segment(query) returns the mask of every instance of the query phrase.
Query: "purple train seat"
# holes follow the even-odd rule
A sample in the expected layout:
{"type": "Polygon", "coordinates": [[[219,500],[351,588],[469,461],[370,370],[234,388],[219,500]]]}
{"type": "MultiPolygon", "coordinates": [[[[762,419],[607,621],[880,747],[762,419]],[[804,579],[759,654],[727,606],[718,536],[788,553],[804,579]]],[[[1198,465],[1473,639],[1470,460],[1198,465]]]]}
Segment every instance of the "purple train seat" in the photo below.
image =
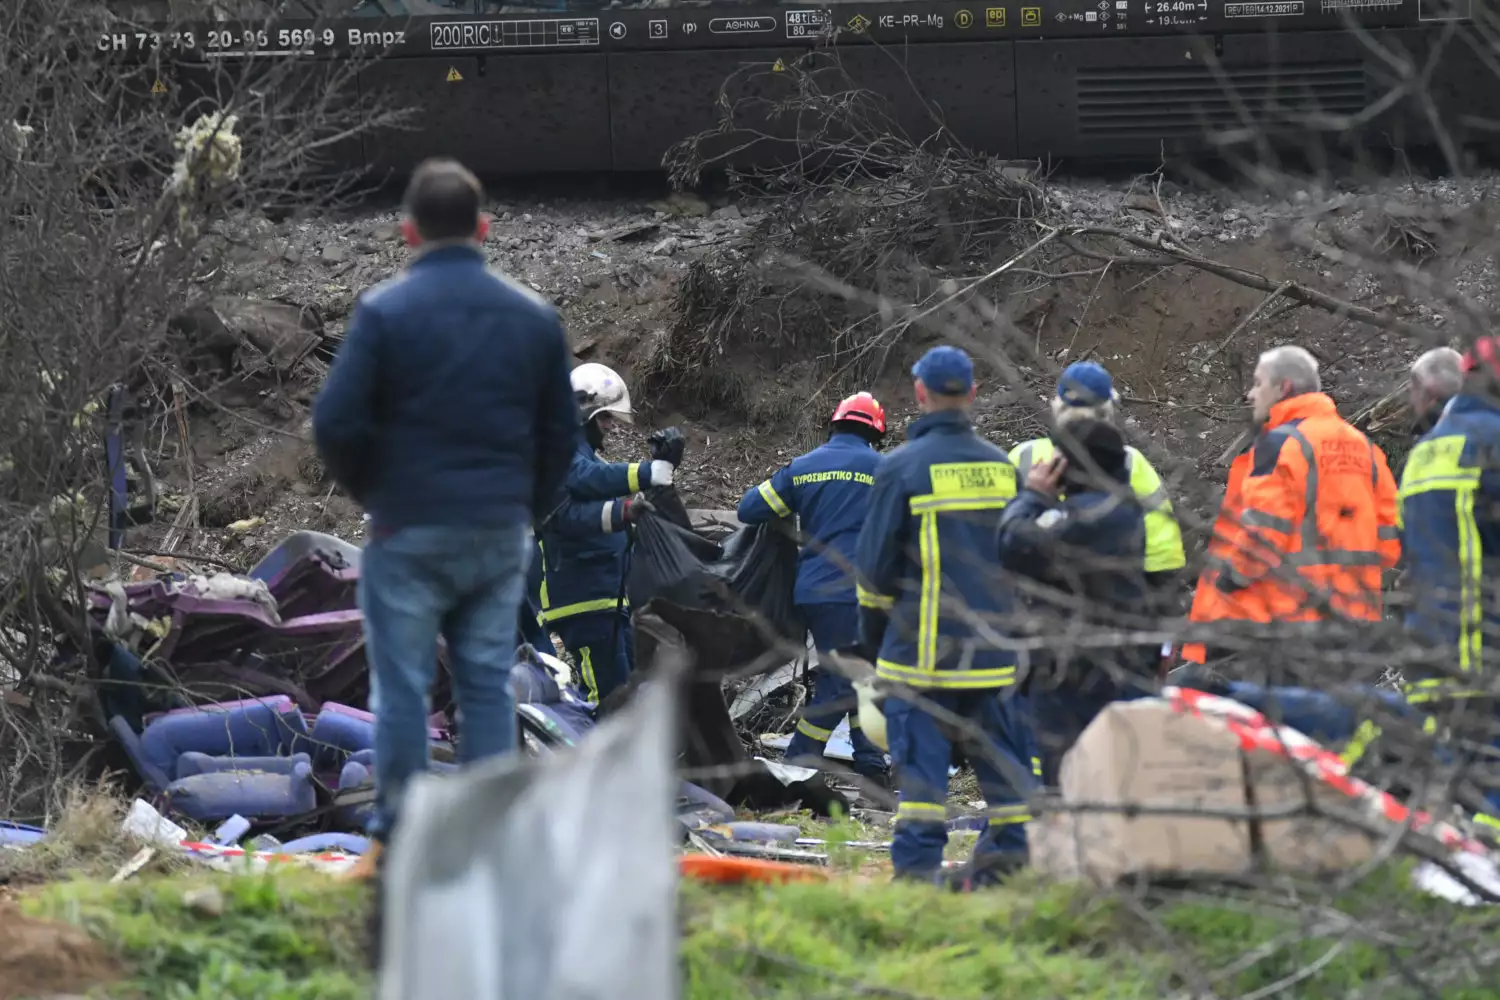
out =
{"type": "Polygon", "coordinates": [[[289,697],[275,696],[229,703],[191,707],[149,717],[139,742],[142,755],[152,767],[167,775],[176,773],[178,759],[184,753],[192,751],[213,756],[234,757],[268,757],[287,756],[298,751],[308,735],[305,719],[289,697]]]}

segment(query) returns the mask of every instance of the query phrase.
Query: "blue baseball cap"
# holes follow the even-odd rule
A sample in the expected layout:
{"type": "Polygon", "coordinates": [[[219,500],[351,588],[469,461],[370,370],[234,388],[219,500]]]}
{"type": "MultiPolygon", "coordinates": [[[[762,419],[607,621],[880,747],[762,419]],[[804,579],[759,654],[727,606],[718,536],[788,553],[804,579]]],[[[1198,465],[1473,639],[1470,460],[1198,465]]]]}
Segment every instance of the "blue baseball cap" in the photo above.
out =
{"type": "Polygon", "coordinates": [[[1057,397],[1067,406],[1092,406],[1113,400],[1115,396],[1111,376],[1108,371],[1096,362],[1084,361],[1071,364],[1065,368],[1059,379],[1057,387],[1057,397]]]}
{"type": "Polygon", "coordinates": [[[960,395],[968,393],[974,386],[973,366],[970,357],[962,349],[945,344],[931,349],[911,368],[912,375],[923,383],[930,391],[943,395],[960,395]]]}

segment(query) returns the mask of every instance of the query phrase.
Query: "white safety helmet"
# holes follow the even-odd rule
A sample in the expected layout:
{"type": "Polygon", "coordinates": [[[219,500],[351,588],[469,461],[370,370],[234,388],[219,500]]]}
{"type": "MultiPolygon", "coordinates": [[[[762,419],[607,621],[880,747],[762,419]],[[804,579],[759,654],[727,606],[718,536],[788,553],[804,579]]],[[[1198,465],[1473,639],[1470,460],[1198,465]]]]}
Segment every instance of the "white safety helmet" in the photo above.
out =
{"type": "Polygon", "coordinates": [[[605,365],[594,363],[587,363],[574,368],[571,373],[571,383],[585,422],[591,420],[601,412],[606,412],[628,424],[633,424],[633,414],[629,392],[624,380],[614,371],[605,365]]]}

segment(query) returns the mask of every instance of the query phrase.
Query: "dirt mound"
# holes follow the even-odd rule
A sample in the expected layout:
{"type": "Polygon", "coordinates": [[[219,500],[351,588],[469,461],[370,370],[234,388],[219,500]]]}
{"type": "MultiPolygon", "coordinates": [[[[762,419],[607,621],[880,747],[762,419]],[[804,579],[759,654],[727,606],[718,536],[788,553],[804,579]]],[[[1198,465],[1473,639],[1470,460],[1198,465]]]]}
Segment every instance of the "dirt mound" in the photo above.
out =
{"type": "Polygon", "coordinates": [[[83,993],[95,987],[119,980],[122,972],[120,965],[96,942],[83,931],[65,924],[27,918],[13,906],[0,904],[0,1000],[11,1000],[83,993]]]}

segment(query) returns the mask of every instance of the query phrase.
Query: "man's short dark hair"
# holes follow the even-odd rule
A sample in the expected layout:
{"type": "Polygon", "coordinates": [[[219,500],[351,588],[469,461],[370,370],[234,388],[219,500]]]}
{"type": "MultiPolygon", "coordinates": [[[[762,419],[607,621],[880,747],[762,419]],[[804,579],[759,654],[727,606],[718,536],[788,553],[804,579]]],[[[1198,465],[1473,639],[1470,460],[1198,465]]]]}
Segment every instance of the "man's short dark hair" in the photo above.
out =
{"type": "Polygon", "coordinates": [[[456,160],[445,158],[427,159],[417,167],[405,192],[404,209],[423,239],[433,241],[472,238],[478,226],[483,189],[475,175],[456,160]]]}

